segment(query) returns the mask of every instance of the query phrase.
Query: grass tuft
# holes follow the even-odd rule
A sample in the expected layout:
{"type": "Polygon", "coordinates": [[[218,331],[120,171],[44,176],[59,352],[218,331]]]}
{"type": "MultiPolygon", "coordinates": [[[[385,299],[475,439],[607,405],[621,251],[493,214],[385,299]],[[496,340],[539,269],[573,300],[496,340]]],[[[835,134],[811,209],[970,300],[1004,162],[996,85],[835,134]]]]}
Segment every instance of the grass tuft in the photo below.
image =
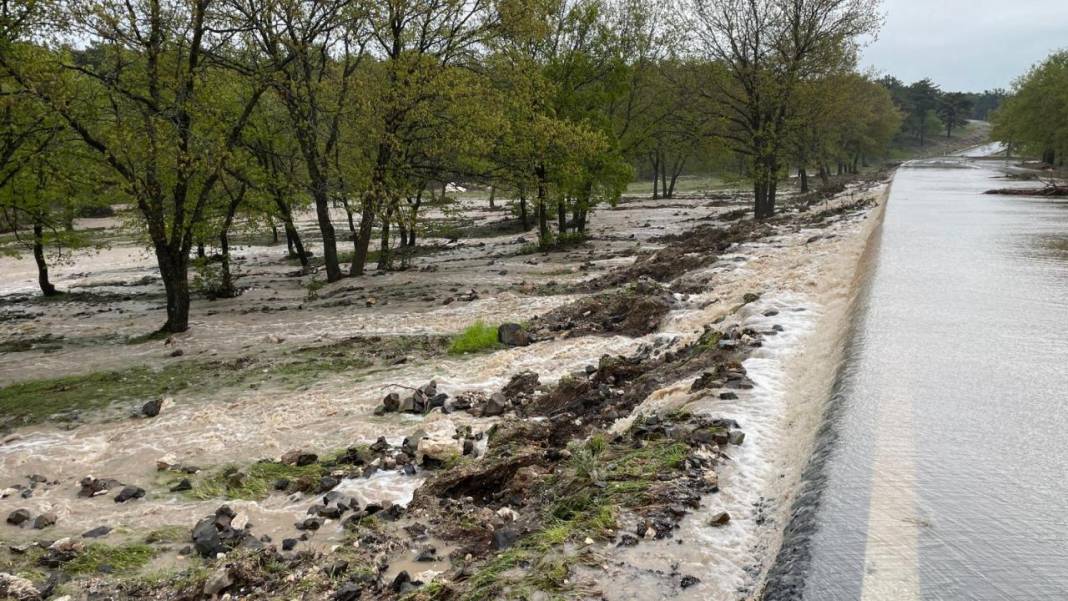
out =
{"type": "Polygon", "coordinates": [[[147,564],[156,554],[156,550],[144,543],[135,543],[127,545],[117,546],[102,544],[90,544],[78,555],[64,566],[65,571],[72,574],[90,574],[100,572],[103,567],[115,573],[128,573],[135,572],[147,564]]]}
{"type": "Polygon", "coordinates": [[[310,478],[314,484],[323,476],[327,474],[327,470],[320,463],[304,466],[288,465],[273,461],[263,461],[254,464],[243,470],[239,466],[233,465],[226,466],[195,483],[190,495],[201,500],[217,498],[252,500],[262,500],[269,495],[276,480],[285,479],[293,482],[302,478],[310,478]]]}
{"type": "Polygon", "coordinates": [[[497,327],[486,324],[480,320],[475,322],[453,337],[448,349],[448,354],[457,355],[495,349],[500,347],[497,336],[497,327]]]}

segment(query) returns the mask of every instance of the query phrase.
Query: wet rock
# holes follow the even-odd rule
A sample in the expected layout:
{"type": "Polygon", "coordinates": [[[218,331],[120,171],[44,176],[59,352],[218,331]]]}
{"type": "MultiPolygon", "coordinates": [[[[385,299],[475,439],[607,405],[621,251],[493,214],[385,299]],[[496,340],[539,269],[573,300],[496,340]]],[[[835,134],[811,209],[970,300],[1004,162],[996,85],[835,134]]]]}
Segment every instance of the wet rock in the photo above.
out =
{"type": "Polygon", "coordinates": [[[416,589],[421,585],[421,582],[413,581],[407,571],[401,571],[394,579],[390,585],[390,589],[397,594],[404,594],[416,589]]]}
{"type": "Polygon", "coordinates": [[[501,393],[508,398],[513,398],[527,396],[534,394],[540,386],[539,375],[535,372],[527,370],[519,373],[512,376],[508,383],[502,388],[501,393]]]}
{"type": "Polygon", "coordinates": [[[504,550],[514,545],[517,540],[519,535],[517,530],[512,527],[504,527],[496,530],[493,534],[493,545],[496,550],[504,550]]]}
{"type": "Polygon", "coordinates": [[[738,395],[736,393],[728,391],[720,393],[719,398],[722,400],[734,400],[738,399],[738,395]]]}
{"type": "Polygon", "coordinates": [[[390,448],[388,441],[383,437],[379,437],[374,444],[369,445],[369,450],[375,453],[382,453],[390,448]]]}
{"type": "Polygon", "coordinates": [[[497,334],[498,342],[507,346],[526,346],[532,343],[530,336],[519,323],[502,323],[498,328],[497,334]]]}
{"type": "Polygon", "coordinates": [[[285,452],[280,458],[280,462],[288,465],[305,466],[313,464],[319,460],[317,454],[305,452],[299,448],[285,452]]]}
{"type": "Polygon", "coordinates": [[[137,499],[144,497],[146,493],[145,489],[135,486],[125,486],[113,500],[117,503],[124,503],[130,500],[137,499]]]}
{"type": "Polygon", "coordinates": [[[338,479],[331,476],[323,476],[320,480],[318,484],[317,493],[323,493],[328,491],[338,486],[340,482],[338,479]]]}
{"type": "Polygon", "coordinates": [[[683,576],[680,582],[681,589],[686,589],[700,583],[700,579],[691,575],[683,576]]]}
{"type": "Polygon", "coordinates": [[[509,407],[508,401],[504,394],[497,392],[490,396],[483,405],[482,410],[482,416],[498,416],[503,414],[509,407]]]}
{"type": "Polygon", "coordinates": [[[190,480],[184,478],[173,486],[169,488],[169,492],[179,492],[188,491],[192,489],[192,485],[190,480]]]}
{"type": "Polygon", "coordinates": [[[728,512],[718,512],[709,520],[708,525],[714,527],[719,527],[727,525],[730,521],[731,518],[728,512]]]}
{"type": "Polygon", "coordinates": [[[416,557],[415,561],[420,562],[433,562],[438,560],[436,547],[431,546],[426,546],[419,551],[416,557]]]}
{"type": "Polygon", "coordinates": [[[100,526],[90,530],[86,532],[81,535],[82,538],[99,538],[103,537],[107,535],[111,532],[112,528],[108,526],[100,526]]]}
{"type": "Polygon", "coordinates": [[[742,299],[743,303],[747,304],[755,302],[760,299],[760,293],[754,293],[750,292],[744,294],[742,299]]]}
{"type": "Polygon", "coordinates": [[[213,596],[220,593],[231,586],[233,582],[228,568],[222,567],[213,573],[205,582],[203,590],[204,595],[209,596],[213,596]]]}
{"type": "Polygon", "coordinates": [[[6,523],[16,526],[21,526],[30,521],[32,517],[32,515],[28,509],[18,509],[11,512],[6,519],[6,523]]]}
{"type": "Polygon", "coordinates": [[[357,601],[361,596],[363,588],[359,583],[349,581],[342,585],[336,592],[334,596],[334,601],[357,601]]]}
{"type": "Polygon", "coordinates": [[[290,551],[295,548],[299,541],[294,538],[287,538],[282,540],[282,551],[290,551]]]}
{"type": "Polygon", "coordinates": [[[213,516],[201,520],[194,528],[192,532],[192,537],[194,544],[194,548],[199,555],[206,558],[214,558],[219,554],[227,551],[216,528],[216,518],[213,516]]]}
{"type": "Polygon", "coordinates": [[[745,433],[740,430],[733,430],[729,432],[728,438],[728,442],[733,445],[740,445],[744,443],[745,437],[745,433]]]}
{"type": "Polygon", "coordinates": [[[151,400],[142,405],[141,410],[142,414],[147,417],[155,417],[159,415],[163,406],[163,398],[159,399],[151,400]]]}
{"type": "Polygon", "coordinates": [[[419,441],[416,454],[416,462],[421,465],[425,464],[428,459],[439,462],[447,462],[461,455],[463,450],[462,442],[452,438],[437,437],[433,438],[424,438],[419,441]]]}
{"type": "Polygon", "coordinates": [[[53,512],[46,512],[36,517],[33,522],[33,528],[39,530],[54,526],[57,520],[57,515],[53,512]]]}
{"type": "Polygon", "coordinates": [[[80,481],[81,488],[78,494],[81,497],[91,497],[106,494],[112,488],[116,488],[122,484],[113,479],[99,479],[92,476],[87,476],[80,481]]]}
{"type": "Polygon", "coordinates": [[[0,598],[11,599],[18,601],[36,601],[41,599],[41,594],[31,581],[25,578],[4,572],[0,572],[0,598]]]}
{"type": "Polygon", "coordinates": [[[395,392],[391,392],[385,396],[382,402],[382,406],[386,412],[395,412],[399,410],[401,399],[399,394],[395,392]]]}
{"type": "Polygon", "coordinates": [[[314,531],[319,529],[323,524],[323,518],[313,517],[304,520],[295,524],[295,527],[299,530],[307,530],[314,531]]]}

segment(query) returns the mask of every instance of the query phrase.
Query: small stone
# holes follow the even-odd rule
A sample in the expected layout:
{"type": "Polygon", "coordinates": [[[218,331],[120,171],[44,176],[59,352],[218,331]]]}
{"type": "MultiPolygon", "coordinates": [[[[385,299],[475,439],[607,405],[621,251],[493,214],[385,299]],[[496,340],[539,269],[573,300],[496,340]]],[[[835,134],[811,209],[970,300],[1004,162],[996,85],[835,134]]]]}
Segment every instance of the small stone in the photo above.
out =
{"type": "Polygon", "coordinates": [[[735,445],[740,445],[744,443],[745,437],[745,433],[740,430],[731,430],[729,434],[728,440],[730,444],[735,445]]]}
{"type": "Polygon", "coordinates": [[[708,524],[713,527],[720,527],[725,525],[729,523],[731,519],[729,513],[725,512],[719,512],[712,517],[709,521],[708,524]]]}
{"type": "Polygon", "coordinates": [[[190,479],[183,479],[169,489],[170,492],[179,492],[188,491],[192,489],[192,485],[190,479]]]}
{"type": "Polygon", "coordinates": [[[362,586],[355,582],[350,581],[342,585],[335,594],[334,601],[356,601],[360,598],[362,591],[362,586]]]}
{"type": "Polygon", "coordinates": [[[112,528],[108,526],[99,526],[88,531],[82,534],[82,538],[99,538],[105,536],[111,532],[112,528]]]}
{"type": "Polygon", "coordinates": [[[47,528],[55,525],[57,518],[56,514],[53,512],[47,512],[35,517],[33,524],[33,528],[38,530],[47,528]]]}
{"type": "Polygon", "coordinates": [[[145,490],[139,487],[133,486],[125,486],[113,500],[117,503],[123,503],[130,500],[141,498],[145,496],[145,490]]]}
{"type": "Polygon", "coordinates": [[[288,551],[292,550],[296,546],[299,541],[294,538],[287,538],[282,541],[282,551],[288,551]]]}
{"type": "Polygon", "coordinates": [[[502,550],[509,548],[515,543],[518,538],[518,532],[513,528],[509,527],[505,527],[495,531],[493,535],[493,544],[495,549],[502,550]]]}
{"type": "Polygon", "coordinates": [[[699,583],[700,579],[694,576],[688,575],[682,577],[680,584],[681,588],[686,589],[699,583]]]}
{"type": "Polygon", "coordinates": [[[154,417],[158,416],[163,406],[163,398],[149,401],[142,405],[141,412],[147,417],[154,417]]]}

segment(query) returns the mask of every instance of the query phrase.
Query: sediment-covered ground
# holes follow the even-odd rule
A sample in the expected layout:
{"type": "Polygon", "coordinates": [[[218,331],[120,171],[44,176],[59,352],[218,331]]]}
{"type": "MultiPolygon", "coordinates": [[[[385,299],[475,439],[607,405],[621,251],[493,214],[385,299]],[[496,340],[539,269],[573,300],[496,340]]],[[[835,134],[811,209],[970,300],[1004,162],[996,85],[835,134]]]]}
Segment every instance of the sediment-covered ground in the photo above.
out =
{"type": "Polygon", "coordinates": [[[738,599],[758,594],[837,365],[858,266],[880,218],[886,182],[861,180],[826,201],[788,204],[782,216],[762,224],[738,216],[749,200],[733,194],[656,201],[631,199],[596,214],[589,241],[549,254],[529,253],[532,236],[515,227],[507,212],[463,203],[464,220],[426,238],[412,268],[322,285],[315,274],[303,275],[278,246],[248,245],[239,250],[240,298],[195,302],[190,332],[162,339],[145,335],[162,321],[162,293],[148,253],[99,222],[112,247],[53,270],[57,285],[71,294],[47,302],[32,295],[32,263],[0,258],[0,383],[3,432],[0,445],[0,535],[0,590],[77,598],[306,598],[310,599],[465,598],[738,599]],[[457,353],[455,334],[475,322],[517,324],[511,344],[457,353]]]}

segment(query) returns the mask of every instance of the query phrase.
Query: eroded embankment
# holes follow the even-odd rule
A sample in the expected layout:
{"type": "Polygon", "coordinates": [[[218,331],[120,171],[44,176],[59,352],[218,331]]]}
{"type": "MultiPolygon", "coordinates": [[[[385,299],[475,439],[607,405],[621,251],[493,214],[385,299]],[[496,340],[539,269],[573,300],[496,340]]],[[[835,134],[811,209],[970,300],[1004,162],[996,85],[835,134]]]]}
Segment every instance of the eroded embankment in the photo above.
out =
{"type": "MultiPolygon", "coordinates": [[[[77,538],[50,549],[21,537],[22,564],[76,579],[139,553],[167,569],[156,578],[97,576],[78,586],[131,597],[196,598],[210,592],[269,599],[304,594],[311,598],[378,599],[413,594],[433,599],[559,596],[645,599],[673,595],[696,599],[732,599],[759,591],[767,555],[773,554],[803,454],[809,450],[833,371],[859,256],[882,211],[869,204],[882,190],[851,190],[823,208],[778,219],[765,227],[736,226],[733,239],[699,229],[619,270],[643,279],[583,298],[530,321],[529,329],[540,342],[446,366],[469,383],[509,362],[516,378],[460,389],[426,384],[442,368],[406,370],[395,399],[385,398],[378,416],[349,409],[300,428],[285,428],[285,417],[301,406],[265,407],[279,453],[268,461],[186,473],[191,456],[164,460],[159,482],[144,484],[148,497],[115,504],[117,483],[87,481],[88,492],[109,491],[95,498],[75,499],[38,482],[32,502],[34,520],[56,501],[68,512],[59,517],[90,528],[104,517],[137,526],[121,534],[122,552],[77,538]],[[158,539],[169,533],[168,553],[142,541],[150,528],[158,539]],[[659,264],[681,270],[628,271],[659,264]],[[282,453],[285,449],[310,446],[320,452],[282,453]],[[371,445],[376,427],[388,434],[371,445]],[[179,489],[186,478],[194,496],[179,489]]],[[[204,412],[200,422],[180,428],[193,435],[197,428],[233,428],[235,436],[255,436],[259,430],[241,431],[241,412],[255,409],[247,402],[226,416],[204,412]]],[[[146,420],[140,432],[164,443],[163,432],[146,420]]],[[[128,437],[130,429],[104,428],[97,431],[128,437]]],[[[375,387],[357,387],[358,395],[375,395],[375,387]]],[[[143,463],[162,459],[146,451],[143,463]]]]}

